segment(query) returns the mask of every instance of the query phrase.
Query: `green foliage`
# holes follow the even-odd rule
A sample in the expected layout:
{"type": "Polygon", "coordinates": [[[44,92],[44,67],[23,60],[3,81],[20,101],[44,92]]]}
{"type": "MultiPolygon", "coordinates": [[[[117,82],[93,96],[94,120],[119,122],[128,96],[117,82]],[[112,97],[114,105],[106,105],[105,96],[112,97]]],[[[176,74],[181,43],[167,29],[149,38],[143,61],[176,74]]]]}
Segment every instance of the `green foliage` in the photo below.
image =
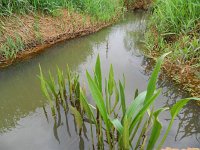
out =
{"type": "Polygon", "coordinates": [[[170,51],[174,52],[170,55],[171,60],[177,60],[183,63],[192,59],[194,59],[192,67],[199,66],[200,61],[200,42],[198,37],[200,36],[198,30],[199,30],[200,10],[200,1],[198,0],[157,0],[155,3],[152,16],[150,17],[149,26],[148,24],[150,30],[146,33],[145,42],[146,42],[146,46],[149,51],[148,53],[160,54],[161,55],[170,51]]]}
{"type": "Polygon", "coordinates": [[[0,0],[0,15],[10,15],[13,13],[19,13],[23,14],[35,11],[41,11],[39,12],[49,13],[53,15],[58,13],[58,10],[66,8],[88,14],[98,19],[103,20],[108,20],[110,19],[117,14],[122,11],[123,5],[123,1],[121,0],[97,0],[99,1],[93,0],[0,0]]]}
{"type": "Polygon", "coordinates": [[[17,56],[16,55],[16,54],[24,49],[24,46],[22,38],[18,35],[16,34],[14,38],[10,37],[7,37],[5,43],[0,46],[0,54],[7,59],[11,59],[17,56]]]}
{"type": "Polygon", "coordinates": [[[198,0],[189,0],[191,1],[185,0],[157,0],[153,15],[151,20],[154,22],[159,32],[166,33],[180,33],[181,31],[188,32],[195,28],[196,24],[199,21],[200,17],[200,13],[199,15],[200,9],[200,1],[198,0]]]}
{"type": "Polygon", "coordinates": [[[161,66],[164,59],[167,54],[165,54],[158,59],[154,70],[151,77],[146,91],[139,93],[137,89],[133,100],[130,104],[127,104],[125,92],[125,84],[122,84],[120,80],[118,85],[114,78],[114,71],[112,65],[111,65],[108,77],[108,83],[106,78],[104,83],[102,83],[101,61],[98,55],[93,76],[86,70],[86,75],[89,88],[89,93],[92,97],[93,102],[96,106],[96,108],[90,104],[85,92],[80,86],[78,75],[73,76],[67,67],[67,78],[69,81],[64,81],[64,76],[62,71],[58,69],[57,74],[58,78],[58,82],[55,82],[50,73],[50,81],[44,78],[43,74],[40,67],[40,77],[42,90],[52,108],[54,106],[50,97],[51,94],[56,96],[61,95],[55,101],[56,105],[58,103],[65,108],[64,103],[64,100],[74,116],[76,124],[80,130],[80,135],[83,123],[83,118],[87,118],[88,122],[90,125],[92,144],[95,145],[93,138],[96,136],[97,140],[97,145],[99,149],[103,149],[105,144],[103,141],[106,141],[109,146],[109,150],[118,145],[118,149],[129,149],[135,147],[135,149],[144,149],[146,146],[148,150],[155,149],[157,145],[159,146],[156,148],[160,150],[170,130],[175,118],[182,108],[190,99],[200,100],[199,98],[191,98],[180,100],[170,109],[171,119],[167,129],[162,137],[161,142],[157,144],[162,130],[162,125],[158,118],[160,113],[168,109],[169,108],[160,108],[156,110],[152,109],[154,103],[161,91],[160,89],[156,90],[156,83],[161,66]],[[102,90],[102,84],[105,84],[105,94],[102,90]],[[56,83],[58,84],[57,89],[51,86],[56,83]],[[96,129],[96,133],[93,133],[93,124],[96,129]],[[138,141],[135,143],[132,141],[138,141]],[[68,87],[67,90],[64,88],[68,87]]]}

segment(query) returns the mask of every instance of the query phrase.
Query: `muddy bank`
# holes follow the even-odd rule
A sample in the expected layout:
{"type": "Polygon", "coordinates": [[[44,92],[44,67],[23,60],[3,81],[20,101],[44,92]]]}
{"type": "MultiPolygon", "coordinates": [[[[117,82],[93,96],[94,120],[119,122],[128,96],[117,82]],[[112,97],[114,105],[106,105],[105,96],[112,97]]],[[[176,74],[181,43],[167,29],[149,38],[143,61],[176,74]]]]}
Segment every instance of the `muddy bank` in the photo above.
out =
{"type": "Polygon", "coordinates": [[[22,40],[24,45],[24,49],[17,52],[16,56],[12,58],[7,58],[0,54],[0,68],[4,68],[22,60],[30,58],[41,52],[46,48],[54,44],[62,41],[71,39],[87,35],[98,31],[114,23],[118,20],[118,17],[112,19],[112,20],[105,22],[95,21],[88,16],[83,15],[76,13],[71,13],[65,10],[63,10],[60,15],[55,17],[49,16],[40,15],[14,16],[7,18],[1,18],[4,23],[4,29],[2,35],[0,39],[0,47],[5,43],[8,37],[15,39],[16,32],[22,40]]]}

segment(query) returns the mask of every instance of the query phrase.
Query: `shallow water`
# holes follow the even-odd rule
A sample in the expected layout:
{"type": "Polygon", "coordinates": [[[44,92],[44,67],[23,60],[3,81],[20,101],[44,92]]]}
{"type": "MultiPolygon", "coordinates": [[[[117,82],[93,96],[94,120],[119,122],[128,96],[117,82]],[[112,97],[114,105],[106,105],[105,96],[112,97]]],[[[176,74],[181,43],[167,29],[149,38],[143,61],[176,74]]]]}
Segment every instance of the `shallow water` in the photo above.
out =
{"type": "MultiPolygon", "coordinates": [[[[55,45],[33,59],[20,63],[0,71],[0,150],[27,150],[52,150],[75,149],[88,149],[90,143],[84,135],[81,140],[75,130],[73,118],[69,113],[66,117],[63,113],[56,127],[51,117],[47,120],[43,111],[42,106],[47,104],[40,90],[40,82],[37,76],[39,73],[38,65],[40,64],[45,72],[49,70],[55,72],[57,65],[64,70],[67,63],[73,71],[78,71],[81,75],[82,80],[85,80],[85,70],[87,69],[91,72],[98,54],[100,55],[102,64],[103,76],[107,75],[109,70],[109,66],[112,62],[115,72],[116,78],[121,78],[124,72],[126,79],[126,93],[128,102],[130,102],[136,87],[141,91],[145,90],[151,70],[151,66],[148,59],[141,54],[143,35],[147,19],[147,15],[142,13],[137,13],[133,14],[128,14],[123,21],[92,35],[60,43],[55,45]]],[[[166,141],[164,146],[184,148],[189,147],[200,147],[200,114],[199,107],[192,103],[185,107],[181,113],[176,119],[172,129],[166,141]]],[[[179,90],[171,85],[167,78],[163,78],[158,82],[158,86],[163,88],[162,94],[156,102],[156,107],[161,106],[171,106],[178,99],[183,96],[179,90]]],[[[163,124],[165,130],[169,117],[169,113],[164,113],[159,117],[163,124]]],[[[49,109],[47,105],[47,112],[50,117],[49,109]]]]}

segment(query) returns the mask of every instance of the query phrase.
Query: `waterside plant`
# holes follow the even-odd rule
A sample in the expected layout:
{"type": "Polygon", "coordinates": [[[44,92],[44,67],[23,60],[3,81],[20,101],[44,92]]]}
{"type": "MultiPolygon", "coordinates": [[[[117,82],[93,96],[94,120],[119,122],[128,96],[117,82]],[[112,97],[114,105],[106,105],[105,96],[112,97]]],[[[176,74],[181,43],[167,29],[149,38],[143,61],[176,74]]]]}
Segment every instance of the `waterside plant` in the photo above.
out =
{"type": "Polygon", "coordinates": [[[101,65],[99,55],[97,58],[93,76],[86,70],[87,81],[88,80],[89,91],[86,92],[86,88],[80,86],[79,76],[77,74],[73,75],[67,66],[67,80],[64,79],[63,73],[59,68],[57,72],[57,84],[51,74],[49,72],[49,79],[45,79],[40,66],[40,77],[42,90],[50,105],[52,110],[52,115],[56,117],[56,108],[62,106],[66,112],[69,110],[74,115],[74,119],[79,130],[79,134],[81,134],[84,121],[90,124],[92,144],[94,150],[96,144],[98,149],[104,149],[106,142],[110,149],[144,149],[151,150],[155,148],[160,150],[164,143],[171,128],[175,118],[185,104],[191,99],[200,100],[199,98],[187,98],[179,100],[176,104],[173,105],[169,111],[171,115],[171,119],[163,137],[160,137],[162,129],[162,125],[158,118],[160,113],[169,109],[170,108],[162,108],[154,109],[153,105],[157,97],[160,95],[161,89],[156,89],[156,84],[160,69],[164,58],[167,54],[164,54],[158,59],[154,70],[149,81],[146,91],[139,93],[137,89],[134,96],[133,94],[133,99],[129,105],[127,102],[125,92],[125,80],[117,82],[114,78],[114,72],[113,67],[111,64],[108,77],[103,84],[101,65]],[[97,136],[96,143],[94,143],[94,134],[97,136]],[[91,94],[92,99],[88,99],[87,94],[91,94]],[[93,100],[91,105],[88,100],[93,100]],[[156,142],[161,138],[160,143],[156,142]],[[96,133],[94,133],[94,129],[96,129],[96,133]]]}

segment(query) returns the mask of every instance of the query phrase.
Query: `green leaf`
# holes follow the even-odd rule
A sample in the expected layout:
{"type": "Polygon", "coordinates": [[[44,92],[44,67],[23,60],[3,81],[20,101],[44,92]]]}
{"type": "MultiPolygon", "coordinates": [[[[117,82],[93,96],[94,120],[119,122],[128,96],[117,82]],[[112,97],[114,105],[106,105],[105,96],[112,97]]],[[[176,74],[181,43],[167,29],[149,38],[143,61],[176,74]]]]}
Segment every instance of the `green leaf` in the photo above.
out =
{"type": "Polygon", "coordinates": [[[86,71],[87,78],[89,86],[89,88],[91,92],[93,99],[98,108],[101,115],[102,116],[105,123],[108,128],[110,128],[109,122],[106,109],[104,102],[104,100],[102,94],[99,89],[98,87],[92,79],[88,72],[86,71]]]}
{"type": "Polygon", "coordinates": [[[113,93],[114,85],[114,73],[112,64],[111,63],[109,74],[108,86],[108,90],[110,97],[113,93]]]}
{"type": "Polygon", "coordinates": [[[125,116],[126,110],[126,104],[125,99],[124,88],[120,80],[119,82],[120,92],[120,96],[122,108],[123,116],[125,116]]]}
{"type": "Polygon", "coordinates": [[[39,76],[41,83],[41,89],[44,95],[50,103],[51,105],[52,101],[51,103],[52,99],[51,99],[46,86],[46,80],[45,80],[40,64],[39,66],[40,72],[40,76],[39,76]]]}
{"type": "Polygon", "coordinates": [[[100,91],[102,92],[102,79],[101,68],[101,64],[99,55],[98,55],[96,60],[95,69],[95,78],[96,84],[97,84],[100,91]]]}
{"type": "Polygon", "coordinates": [[[123,127],[121,123],[118,119],[115,119],[110,122],[113,124],[113,125],[122,136],[123,131],[123,127]]]}
{"type": "Polygon", "coordinates": [[[156,63],[156,65],[153,71],[148,84],[147,88],[147,92],[145,100],[145,102],[153,95],[156,88],[156,84],[160,69],[161,69],[161,66],[164,59],[169,53],[172,53],[170,52],[168,53],[163,54],[160,58],[159,57],[156,63]]]}
{"type": "Polygon", "coordinates": [[[129,121],[126,115],[125,116],[123,120],[123,134],[122,138],[123,140],[123,149],[128,150],[129,150],[130,145],[129,144],[129,121]]]}
{"type": "Polygon", "coordinates": [[[91,107],[88,103],[88,101],[86,97],[84,95],[82,89],[80,92],[80,102],[82,107],[85,111],[90,120],[92,120],[95,124],[96,126],[97,124],[96,120],[93,113],[93,112],[90,107],[91,107]]]}
{"type": "Polygon", "coordinates": [[[80,131],[81,127],[82,129],[83,124],[83,120],[81,115],[78,110],[74,107],[73,107],[70,105],[69,107],[72,114],[74,115],[76,124],[80,131]]]}
{"type": "Polygon", "coordinates": [[[154,119],[154,120],[153,124],[152,129],[149,140],[147,147],[147,150],[151,150],[155,148],[154,147],[156,143],[157,142],[161,132],[162,126],[162,125],[159,120],[158,117],[160,113],[170,108],[161,108],[159,109],[153,113],[154,119]]]}
{"type": "Polygon", "coordinates": [[[134,99],[128,108],[126,113],[129,119],[134,118],[139,112],[143,106],[144,104],[145,97],[147,92],[145,91],[141,93],[135,98],[135,101],[134,99]]]}
{"type": "Polygon", "coordinates": [[[111,113],[114,111],[119,101],[119,91],[117,87],[116,82],[114,88],[115,86],[115,102],[113,107],[111,111],[111,113]]]}
{"type": "Polygon", "coordinates": [[[53,94],[55,98],[57,97],[56,88],[56,84],[54,79],[50,71],[49,72],[49,76],[50,80],[47,80],[47,83],[49,88],[53,94]]]}
{"type": "Polygon", "coordinates": [[[145,103],[141,110],[140,110],[136,116],[133,120],[130,125],[130,133],[132,133],[134,127],[138,121],[144,114],[147,110],[148,109],[149,109],[151,105],[156,99],[159,95],[161,91],[162,90],[157,90],[159,91],[156,91],[154,95],[146,102],[148,103],[145,103]]]}

